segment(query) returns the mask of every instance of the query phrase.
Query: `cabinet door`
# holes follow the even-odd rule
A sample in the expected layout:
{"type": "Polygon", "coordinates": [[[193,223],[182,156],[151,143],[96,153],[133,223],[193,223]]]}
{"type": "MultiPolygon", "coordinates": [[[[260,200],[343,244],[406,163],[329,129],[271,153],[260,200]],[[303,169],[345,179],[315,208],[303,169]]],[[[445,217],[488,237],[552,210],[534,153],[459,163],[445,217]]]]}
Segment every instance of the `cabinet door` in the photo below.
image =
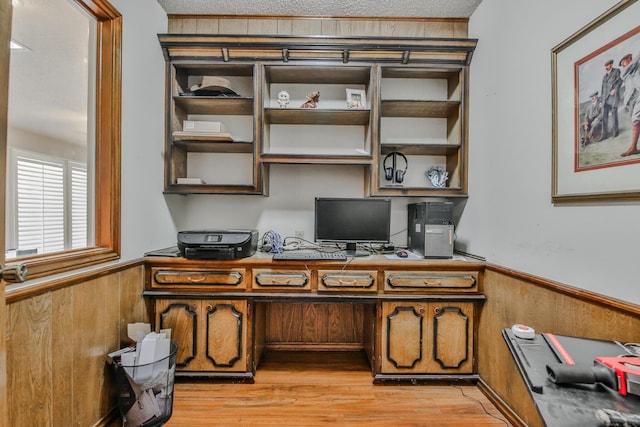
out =
{"type": "Polygon", "coordinates": [[[247,350],[247,344],[250,340],[249,334],[251,330],[248,326],[250,321],[247,301],[239,300],[182,300],[158,299],[156,303],[156,321],[157,329],[172,329],[172,340],[178,344],[178,351],[176,361],[179,371],[208,372],[247,372],[249,364],[247,350]]]}
{"type": "Polygon", "coordinates": [[[176,363],[179,369],[184,370],[188,370],[197,365],[198,349],[198,328],[200,305],[200,301],[196,300],[164,300],[160,299],[155,301],[156,313],[156,329],[172,329],[171,339],[178,344],[178,349],[176,357],[176,363]]]}
{"type": "Polygon", "coordinates": [[[473,372],[473,303],[457,303],[441,302],[433,303],[409,301],[405,302],[383,302],[381,311],[382,353],[381,373],[410,374],[467,374],[473,372]]]}
{"type": "Polygon", "coordinates": [[[428,302],[382,302],[382,309],[381,324],[382,338],[382,373],[412,373],[427,372],[429,368],[430,357],[429,352],[430,343],[428,339],[431,325],[428,313],[428,302]]]}
{"type": "Polygon", "coordinates": [[[248,318],[247,301],[241,300],[230,300],[228,301],[205,301],[203,308],[206,321],[206,370],[242,372],[247,370],[248,363],[247,358],[247,348],[248,318]]]}
{"type": "Polygon", "coordinates": [[[473,330],[474,308],[473,303],[439,303],[432,305],[433,341],[433,359],[438,364],[434,367],[435,371],[463,373],[472,373],[474,368],[473,357],[473,330]]]}

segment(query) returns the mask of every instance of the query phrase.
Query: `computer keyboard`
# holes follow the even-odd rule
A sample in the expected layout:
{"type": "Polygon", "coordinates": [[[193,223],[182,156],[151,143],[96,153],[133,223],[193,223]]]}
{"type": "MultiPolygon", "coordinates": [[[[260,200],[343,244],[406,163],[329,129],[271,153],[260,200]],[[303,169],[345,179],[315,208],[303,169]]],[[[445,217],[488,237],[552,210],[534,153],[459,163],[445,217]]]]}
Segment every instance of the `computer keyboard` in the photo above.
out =
{"type": "Polygon", "coordinates": [[[346,253],[343,251],[333,251],[329,252],[321,251],[302,251],[295,250],[291,251],[286,251],[278,253],[273,254],[273,260],[327,260],[342,261],[347,259],[346,253]]]}

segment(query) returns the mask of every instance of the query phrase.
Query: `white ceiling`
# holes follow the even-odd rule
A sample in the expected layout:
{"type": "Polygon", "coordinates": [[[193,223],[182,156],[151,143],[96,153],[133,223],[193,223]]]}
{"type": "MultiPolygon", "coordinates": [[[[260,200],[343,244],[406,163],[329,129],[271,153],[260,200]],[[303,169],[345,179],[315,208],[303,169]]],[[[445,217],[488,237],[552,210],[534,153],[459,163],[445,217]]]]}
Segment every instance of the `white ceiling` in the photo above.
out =
{"type": "Polygon", "coordinates": [[[391,1],[377,0],[261,0],[157,0],[168,14],[191,15],[211,14],[216,15],[257,15],[280,16],[326,16],[369,17],[428,17],[469,18],[482,0],[395,0],[391,1]]]}
{"type": "MultiPolygon", "coordinates": [[[[89,42],[87,38],[91,21],[81,9],[67,0],[12,0],[13,10],[11,39],[27,47],[26,51],[11,50],[9,82],[8,124],[10,128],[33,133],[35,140],[42,136],[78,145],[87,145],[87,104],[89,77],[88,70],[89,42]]],[[[14,145],[10,138],[9,144],[14,145]]]]}

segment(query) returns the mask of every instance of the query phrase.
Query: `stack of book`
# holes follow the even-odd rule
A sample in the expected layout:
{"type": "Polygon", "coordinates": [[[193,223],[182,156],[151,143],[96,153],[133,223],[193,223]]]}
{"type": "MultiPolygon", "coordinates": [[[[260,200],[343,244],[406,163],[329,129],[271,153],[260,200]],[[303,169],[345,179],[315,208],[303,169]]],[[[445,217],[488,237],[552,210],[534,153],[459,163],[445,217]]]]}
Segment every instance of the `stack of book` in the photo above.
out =
{"type": "Polygon", "coordinates": [[[174,139],[179,140],[219,141],[233,141],[232,135],[228,132],[224,123],[212,121],[205,121],[183,120],[183,131],[174,131],[173,134],[174,139]]]}

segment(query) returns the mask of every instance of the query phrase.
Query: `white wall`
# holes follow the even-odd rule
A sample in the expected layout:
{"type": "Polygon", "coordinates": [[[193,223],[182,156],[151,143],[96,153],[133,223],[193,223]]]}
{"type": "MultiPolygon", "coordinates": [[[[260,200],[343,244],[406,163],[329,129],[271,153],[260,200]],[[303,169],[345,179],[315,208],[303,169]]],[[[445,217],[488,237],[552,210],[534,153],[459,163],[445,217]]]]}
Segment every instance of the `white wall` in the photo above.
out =
{"type": "MultiPolygon", "coordinates": [[[[355,197],[364,196],[364,169],[360,166],[271,166],[269,197],[228,195],[163,195],[164,151],[165,65],[156,34],[167,32],[167,16],[155,0],[135,1],[113,0],[114,5],[124,17],[123,37],[122,146],[122,260],[136,259],[147,251],[175,245],[177,230],[197,229],[256,228],[261,234],[273,229],[284,237],[294,235],[294,231],[302,230],[308,240],[313,240],[313,205],[315,196],[355,197]]],[[[393,239],[397,245],[406,245],[406,199],[393,200],[392,233],[398,233],[393,239]]]]}
{"type": "MultiPolygon", "coordinates": [[[[121,221],[122,239],[122,260],[139,258],[146,251],[174,245],[176,228],[162,193],[163,189],[165,77],[164,68],[165,64],[156,34],[167,32],[167,15],[155,0],[111,0],[113,4],[123,16],[122,79],[122,215],[121,221]]],[[[175,214],[180,215],[179,209],[175,214]]]]}
{"type": "Polygon", "coordinates": [[[458,245],[467,251],[484,256],[489,262],[577,287],[640,304],[640,281],[638,277],[638,238],[640,234],[640,203],[594,203],[568,206],[551,204],[552,117],[551,110],[551,49],[618,2],[614,0],[542,0],[534,2],[523,0],[485,0],[470,19],[470,37],[480,39],[471,65],[470,128],[470,196],[458,230],[458,245]]]}
{"type": "MultiPolygon", "coordinates": [[[[542,0],[535,2],[520,0],[485,0],[470,19],[470,37],[480,39],[471,66],[470,140],[470,194],[457,231],[459,249],[486,257],[490,262],[588,290],[640,304],[640,288],[636,274],[637,254],[635,237],[640,235],[640,205],[635,202],[554,206],[551,202],[551,49],[617,2],[613,0],[542,0]]],[[[123,117],[122,252],[124,260],[136,258],[146,251],[175,244],[175,232],[182,229],[243,227],[256,228],[262,233],[272,229],[285,236],[300,228],[309,239],[313,237],[313,198],[317,196],[359,196],[363,194],[363,170],[357,167],[276,165],[271,168],[270,197],[255,196],[195,195],[187,196],[163,195],[164,64],[156,34],[166,32],[166,16],[155,0],[112,0],[124,17],[123,70],[123,117]]],[[[406,242],[406,203],[421,200],[398,199],[393,202],[392,233],[400,233],[392,239],[399,246],[406,242]]]]}

